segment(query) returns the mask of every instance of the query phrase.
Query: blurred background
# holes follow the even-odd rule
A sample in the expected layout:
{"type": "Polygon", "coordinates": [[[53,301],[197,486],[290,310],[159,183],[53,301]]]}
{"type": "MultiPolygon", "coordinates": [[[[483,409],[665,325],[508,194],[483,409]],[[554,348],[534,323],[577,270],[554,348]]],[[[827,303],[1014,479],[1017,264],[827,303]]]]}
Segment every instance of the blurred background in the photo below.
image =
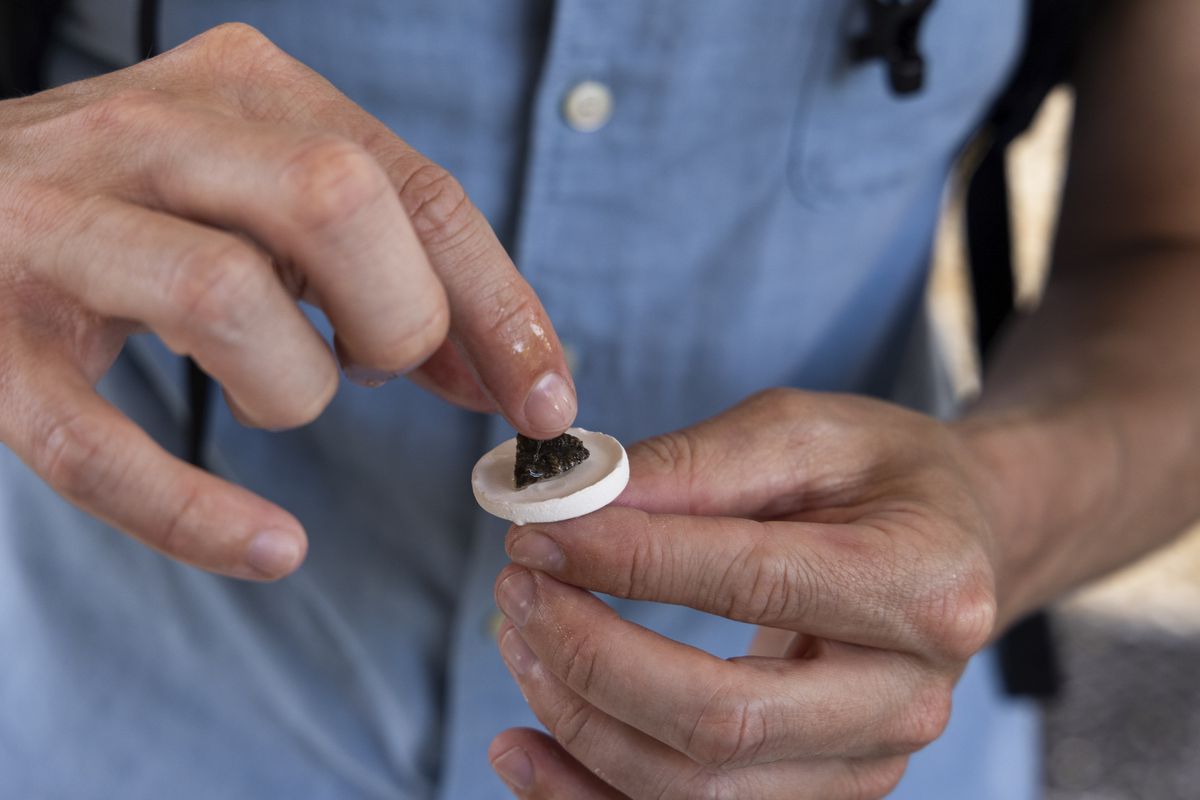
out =
{"type": "MultiPolygon", "coordinates": [[[[1046,706],[1044,758],[1046,800],[1195,800],[1200,797],[1200,532],[1199,528],[1146,559],[1063,600],[1051,613],[1065,682],[1059,697],[1046,706]]],[[[1035,307],[1045,278],[1050,240],[1063,176],[1072,98],[1067,90],[1051,94],[1032,129],[1014,145],[1010,167],[1019,307],[1035,307]]],[[[967,293],[960,193],[950,187],[935,248],[934,271],[929,300],[941,343],[954,368],[959,390],[966,397],[979,390],[979,371],[971,339],[973,320],[967,293]]]]}

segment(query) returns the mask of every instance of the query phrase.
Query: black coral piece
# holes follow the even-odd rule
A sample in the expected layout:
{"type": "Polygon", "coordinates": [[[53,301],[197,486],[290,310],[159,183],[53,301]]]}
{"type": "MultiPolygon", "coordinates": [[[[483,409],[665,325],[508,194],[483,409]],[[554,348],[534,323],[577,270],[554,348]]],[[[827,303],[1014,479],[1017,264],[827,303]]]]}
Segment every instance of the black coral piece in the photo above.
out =
{"type": "Polygon", "coordinates": [[[517,451],[514,472],[515,488],[520,489],[531,484],[564,474],[588,458],[590,454],[580,439],[566,433],[549,440],[533,439],[517,434],[517,451]]]}

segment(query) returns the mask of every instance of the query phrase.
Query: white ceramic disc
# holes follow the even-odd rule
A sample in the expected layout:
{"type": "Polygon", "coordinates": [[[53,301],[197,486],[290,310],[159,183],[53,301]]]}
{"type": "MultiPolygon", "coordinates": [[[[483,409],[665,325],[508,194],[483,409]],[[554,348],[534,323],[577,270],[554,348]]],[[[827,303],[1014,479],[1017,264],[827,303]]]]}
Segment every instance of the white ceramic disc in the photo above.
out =
{"type": "Polygon", "coordinates": [[[492,514],[520,525],[560,521],[577,517],[599,509],[611,502],[624,490],[629,478],[628,460],[621,444],[612,436],[572,427],[567,432],[581,440],[590,453],[589,458],[566,473],[519,489],[515,489],[514,472],[516,453],[516,438],[506,441],[483,456],[473,468],[472,485],[476,500],[482,508],[492,514]]]}

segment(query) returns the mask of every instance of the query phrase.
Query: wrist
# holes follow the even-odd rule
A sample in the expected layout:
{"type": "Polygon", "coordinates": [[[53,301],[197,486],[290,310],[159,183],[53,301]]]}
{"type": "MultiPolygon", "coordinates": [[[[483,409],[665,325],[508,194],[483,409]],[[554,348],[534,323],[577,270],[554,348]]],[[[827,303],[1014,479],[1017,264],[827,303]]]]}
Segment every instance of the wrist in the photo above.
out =
{"type": "Polygon", "coordinates": [[[958,436],[967,454],[966,471],[989,533],[996,590],[997,614],[997,631],[1003,631],[1020,613],[1013,608],[1019,604],[1016,598],[1025,592],[1021,586],[1014,586],[1023,573],[1017,565],[1030,561],[1030,544],[1022,534],[1033,525],[1029,517],[1037,515],[1032,502],[1022,497],[1027,491],[1019,465],[1021,450],[1033,445],[1022,445],[1017,440],[1024,437],[1020,420],[989,416],[985,418],[969,418],[952,423],[951,427],[958,436]]]}
{"type": "Polygon", "coordinates": [[[969,453],[969,472],[977,497],[992,534],[999,630],[1050,600],[1091,573],[1081,549],[1094,522],[1093,516],[1115,492],[1117,457],[1110,426],[1088,414],[1061,414],[1034,409],[1003,409],[975,413],[951,425],[969,453]]]}

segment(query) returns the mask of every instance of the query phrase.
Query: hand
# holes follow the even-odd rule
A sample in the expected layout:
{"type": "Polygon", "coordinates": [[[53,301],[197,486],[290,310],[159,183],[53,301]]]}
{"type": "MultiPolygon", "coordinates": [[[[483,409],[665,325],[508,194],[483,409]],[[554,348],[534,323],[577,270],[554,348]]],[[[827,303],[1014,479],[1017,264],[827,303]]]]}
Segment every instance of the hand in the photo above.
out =
{"type": "Polygon", "coordinates": [[[310,422],[329,403],[339,381],[335,357],[296,305],[299,298],[320,306],[336,328],[335,350],[347,375],[371,386],[413,369],[414,380],[471,409],[498,410],[526,435],[548,437],[564,431],[575,415],[574,389],[558,341],[541,305],[457,182],[312,72],[245,25],[225,25],[132,68],[0,105],[0,439],[68,500],[170,556],[206,569],[240,577],[270,579],[288,573],[301,562],[307,544],[293,516],[260,498],[172,458],[93,391],[130,334],[143,328],[155,331],[174,352],[190,355],[222,385],[234,414],[247,425],[282,429],[310,422]]]}
{"type": "Polygon", "coordinates": [[[880,798],[899,781],[909,754],[937,738],[947,721],[953,687],[968,659],[992,637],[995,621],[992,541],[978,483],[985,474],[952,429],[929,418],[865,398],[772,390],[693,428],[650,440],[630,449],[632,483],[614,505],[574,521],[511,528],[505,545],[514,562],[497,577],[496,600],[507,617],[498,637],[502,653],[529,704],[554,738],[522,728],[504,732],[493,742],[489,757],[520,798],[880,798]],[[762,626],[749,656],[724,661],[623,620],[585,588],[621,597],[669,602],[762,626]]]}

